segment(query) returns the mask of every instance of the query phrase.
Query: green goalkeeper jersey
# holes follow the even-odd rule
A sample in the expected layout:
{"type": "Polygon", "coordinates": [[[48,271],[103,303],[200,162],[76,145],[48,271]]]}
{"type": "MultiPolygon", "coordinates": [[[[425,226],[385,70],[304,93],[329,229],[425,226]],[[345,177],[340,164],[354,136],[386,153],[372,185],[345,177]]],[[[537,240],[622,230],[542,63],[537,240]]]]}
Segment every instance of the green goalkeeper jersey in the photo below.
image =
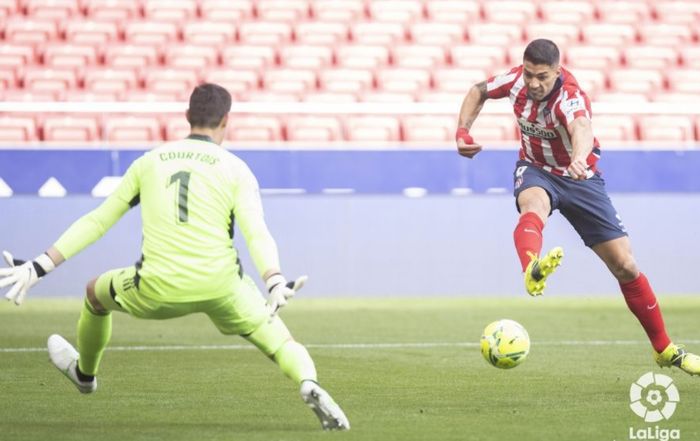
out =
{"type": "Polygon", "coordinates": [[[232,241],[234,224],[238,225],[247,243],[254,262],[261,275],[271,269],[280,268],[277,247],[265,224],[257,180],[244,162],[206,137],[193,135],[185,140],[167,143],[144,154],[129,167],[118,187],[100,206],[77,221],[61,236],[54,246],[68,259],[99,238],[130,208],[140,203],[143,227],[142,257],[137,266],[137,281],[140,293],[153,299],[171,302],[184,302],[204,300],[230,295],[234,281],[241,276],[240,262],[232,241]]]}

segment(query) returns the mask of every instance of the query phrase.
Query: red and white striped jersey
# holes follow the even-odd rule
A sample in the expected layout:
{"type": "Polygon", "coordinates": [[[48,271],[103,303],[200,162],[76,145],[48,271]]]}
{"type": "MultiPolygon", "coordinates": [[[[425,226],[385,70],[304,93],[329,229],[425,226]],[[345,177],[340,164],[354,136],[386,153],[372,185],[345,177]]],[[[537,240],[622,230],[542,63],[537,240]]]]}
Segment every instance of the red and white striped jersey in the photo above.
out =
{"type": "MultiPolygon", "coordinates": [[[[575,78],[567,69],[561,68],[561,75],[555,84],[553,91],[542,101],[536,101],[528,98],[523,76],[523,66],[521,65],[504,74],[493,76],[487,80],[487,93],[489,98],[495,99],[509,97],[520,128],[521,136],[520,158],[557,175],[564,176],[569,175],[566,170],[571,161],[572,143],[567,127],[574,119],[581,116],[591,119],[591,108],[590,99],[580,88],[575,78]]],[[[598,140],[594,138],[594,147],[587,160],[591,170],[596,172],[596,163],[601,154],[598,140]]]]}

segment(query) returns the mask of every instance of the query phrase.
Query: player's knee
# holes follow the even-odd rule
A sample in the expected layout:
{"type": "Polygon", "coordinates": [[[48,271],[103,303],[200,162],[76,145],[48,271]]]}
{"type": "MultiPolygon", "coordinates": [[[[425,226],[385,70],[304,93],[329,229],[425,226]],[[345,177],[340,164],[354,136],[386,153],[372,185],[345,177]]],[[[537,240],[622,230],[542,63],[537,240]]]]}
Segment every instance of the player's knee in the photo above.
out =
{"type": "Polygon", "coordinates": [[[89,281],[86,287],[86,297],[92,309],[97,313],[106,313],[107,311],[97,298],[95,290],[96,283],[97,279],[93,279],[89,281]]]}
{"type": "Polygon", "coordinates": [[[634,259],[630,257],[626,257],[615,262],[610,267],[611,271],[617,280],[624,282],[634,280],[638,276],[639,272],[634,259]]]}

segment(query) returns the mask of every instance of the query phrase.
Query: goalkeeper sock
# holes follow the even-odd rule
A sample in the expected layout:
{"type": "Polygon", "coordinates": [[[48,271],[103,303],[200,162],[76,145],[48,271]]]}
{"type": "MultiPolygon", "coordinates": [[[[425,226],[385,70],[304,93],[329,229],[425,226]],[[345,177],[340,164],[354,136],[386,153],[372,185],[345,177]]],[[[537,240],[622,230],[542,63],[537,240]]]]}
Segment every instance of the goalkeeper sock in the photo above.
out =
{"type": "Polygon", "coordinates": [[[542,246],[543,239],[542,236],[542,231],[544,227],[544,223],[536,213],[532,212],[528,212],[521,215],[518,223],[514,231],[514,239],[516,251],[520,260],[523,272],[525,271],[531,260],[531,254],[539,256],[542,246]]]}
{"type": "Polygon", "coordinates": [[[91,307],[86,298],[78,323],[78,334],[77,341],[79,356],[79,369],[82,374],[89,376],[93,376],[97,374],[98,368],[104,351],[111,337],[112,323],[111,313],[101,314],[96,313],[91,307]]]}
{"type": "Polygon", "coordinates": [[[298,384],[305,380],[317,381],[317,375],[314,363],[305,347],[299,343],[293,340],[287,340],[282,346],[273,356],[273,360],[277,363],[284,374],[298,384]]]}
{"type": "Polygon", "coordinates": [[[629,308],[637,318],[646,332],[656,352],[662,352],[671,342],[666,332],[662,315],[658,302],[648,281],[644,274],[640,273],[636,279],[630,282],[620,284],[621,289],[629,308]]]}

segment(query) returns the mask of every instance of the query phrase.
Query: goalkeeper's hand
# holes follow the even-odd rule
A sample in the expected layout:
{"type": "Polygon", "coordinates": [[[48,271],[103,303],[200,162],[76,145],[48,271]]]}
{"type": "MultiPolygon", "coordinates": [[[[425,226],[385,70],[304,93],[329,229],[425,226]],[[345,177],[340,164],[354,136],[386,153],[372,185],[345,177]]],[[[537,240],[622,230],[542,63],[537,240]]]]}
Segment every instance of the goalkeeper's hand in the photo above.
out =
{"type": "Polygon", "coordinates": [[[297,278],[295,281],[289,282],[280,274],[275,274],[266,279],[266,286],[269,294],[268,297],[267,306],[271,317],[274,317],[281,308],[286,305],[288,300],[295,295],[296,291],[302,288],[308,277],[304,275],[297,278]]]}
{"type": "Polygon", "coordinates": [[[0,289],[12,285],[11,289],[4,295],[6,299],[13,302],[17,305],[21,304],[28,290],[39,281],[41,277],[53,270],[55,268],[55,264],[47,254],[42,254],[32,261],[27,261],[16,259],[7,251],[3,251],[3,257],[8,266],[7,268],[0,268],[0,289]]]}
{"type": "Polygon", "coordinates": [[[455,138],[458,149],[458,153],[463,156],[470,158],[472,158],[482,150],[482,146],[476,143],[466,128],[461,127],[456,131],[455,138]]]}

